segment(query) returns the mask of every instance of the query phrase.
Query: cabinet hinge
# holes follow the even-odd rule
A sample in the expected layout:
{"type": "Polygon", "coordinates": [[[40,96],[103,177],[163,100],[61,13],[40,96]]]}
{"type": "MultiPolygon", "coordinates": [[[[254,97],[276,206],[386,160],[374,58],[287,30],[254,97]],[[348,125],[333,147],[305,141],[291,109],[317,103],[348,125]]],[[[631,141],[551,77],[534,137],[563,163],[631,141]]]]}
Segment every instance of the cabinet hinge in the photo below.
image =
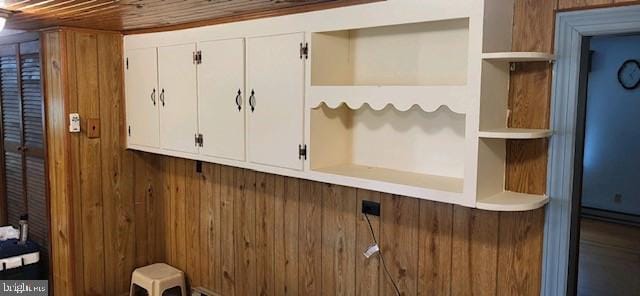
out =
{"type": "Polygon", "coordinates": [[[126,63],[126,68],[128,71],[129,67],[129,60],[127,56],[126,60],[125,65],[126,63]]]}
{"type": "Polygon", "coordinates": [[[302,160],[304,156],[304,160],[307,160],[307,146],[306,144],[304,145],[299,145],[299,159],[301,159],[302,160]]]}
{"type": "Polygon", "coordinates": [[[194,64],[201,64],[202,62],[202,52],[200,50],[193,52],[193,60],[194,64]]]}
{"type": "Polygon", "coordinates": [[[128,129],[128,136],[131,136],[131,127],[129,124],[128,129]]]}
{"type": "Polygon", "coordinates": [[[300,43],[300,59],[308,59],[309,50],[308,45],[308,43],[300,43]]]}
{"type": "Polygon", "coordinates": [[[196,133],[194,137],[195,145],[197,147],[203,147],[203,135],[201,134],[196,133]]]}

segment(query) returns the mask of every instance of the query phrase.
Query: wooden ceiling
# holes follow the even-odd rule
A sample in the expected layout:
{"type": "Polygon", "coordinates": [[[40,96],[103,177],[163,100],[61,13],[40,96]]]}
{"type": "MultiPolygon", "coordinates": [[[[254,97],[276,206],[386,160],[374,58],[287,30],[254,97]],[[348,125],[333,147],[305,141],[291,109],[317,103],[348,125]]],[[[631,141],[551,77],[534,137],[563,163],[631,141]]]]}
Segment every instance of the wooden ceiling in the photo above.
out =
{"type": "Polygon", "coordinates": [[[172,0],[4,0],[0,0],[0,6],[4,1],[4,8],[15,12],[8,20],[7,27],[12,29],[31,30],[55,26],[65,26],[107,30],[122,31],[129,33],[174,29],[278,15],[302,12],[370,2],[375,2],[371,0],[172,0]]]}

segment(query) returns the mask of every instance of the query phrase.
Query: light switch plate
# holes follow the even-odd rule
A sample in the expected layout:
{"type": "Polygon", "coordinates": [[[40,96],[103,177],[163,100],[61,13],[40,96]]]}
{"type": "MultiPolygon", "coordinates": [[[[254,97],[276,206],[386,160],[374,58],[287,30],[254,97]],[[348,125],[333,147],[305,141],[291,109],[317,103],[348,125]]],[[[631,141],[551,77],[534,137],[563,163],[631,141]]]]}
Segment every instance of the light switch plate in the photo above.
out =
{"type": "Polygon", "coordinates": [[[80,117],[78,113],[70,113],[69,116],[69,132],[74,133],[79,133],[80,131],[80,117]]]}

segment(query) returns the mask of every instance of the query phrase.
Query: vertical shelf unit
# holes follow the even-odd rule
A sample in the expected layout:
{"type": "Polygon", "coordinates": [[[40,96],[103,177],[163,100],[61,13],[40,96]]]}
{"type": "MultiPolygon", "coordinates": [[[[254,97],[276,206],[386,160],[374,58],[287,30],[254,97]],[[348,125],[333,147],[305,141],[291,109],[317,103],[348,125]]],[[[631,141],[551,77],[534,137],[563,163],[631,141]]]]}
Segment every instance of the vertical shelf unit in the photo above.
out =
{"type": "Polygon", "coordinates": [[[478,147],[477,198],[476,207],[480,209],[502,211],[522,211],[535,209],[544,206],[548,201],[548,197],[544,195],[537,195],[505,191],[506,140],[528,140],[546,138],[552,136],[552,131],[547,129],[511,128],[508,125],[510,111],[508,107],[509,85],[510,73],[517,69],[517,63],[541,62],[553,62],[554,58],[552,54],[541,52],[511,52],[511,28],[512,10],[502,11],[504,7],[499,7],[492,0],[486,3],[494,6],[485,8],[485,17],[489,22],[484,29],[481,78],[479,137],[478,147]],[[509,21],[509,26],[505,26],[505,21],[509,21]],[[498,14],[503,14],[501,19],[498,14]]]}

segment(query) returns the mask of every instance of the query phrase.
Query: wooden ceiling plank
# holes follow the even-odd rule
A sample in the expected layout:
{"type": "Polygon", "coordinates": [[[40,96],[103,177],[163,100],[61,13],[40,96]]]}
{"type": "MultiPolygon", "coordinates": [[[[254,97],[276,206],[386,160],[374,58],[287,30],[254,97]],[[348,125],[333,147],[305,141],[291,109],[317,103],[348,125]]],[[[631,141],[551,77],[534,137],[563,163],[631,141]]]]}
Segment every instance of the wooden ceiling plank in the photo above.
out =
{"type": "Polygon", "coordinates": [[[46,1],[41,1],[34,3],[29,4],[25,6],[20,7],[19,10],[24,11],[31,9],[31,8],[41,6],[54,1],[56,0],[44,0],[46,1]]]}
{"type": "MultiPolygon", "coordinates": [[[[168,7],[162,7],[171,11],[179,11],[180,15],[175,13],[168,15],[161,11],[147,12],[140,12],[137,9],[131,13],[125,13],[121,15],[110,16],[113,18],[122,19],[125,23],[133,26],[137,26],[145,24],[154,24],[163,25],[172,24],[162,21],[166,19],[173,19],[183,15],[188,16],[192,20],[197,19],[195,18],[202,19],[211,18],[207,9],[205,9],[201,6],[197,6],[187,9],[183,8],[184,4],[175,4],[174,6],[168,7]]],[[[236,1],[227,5],[223,8],[227,8],[239,6],[240,1],[236,1]]],[[[244,3],[258,3],[254,0],[245,0],[244,3]]],[[[112,19],[102,17],[100,21],[109,21],[112,19]]],[[[217,10],[224,7],[216,7],[217,10]]],[[[262,2],[269,2],[268,0],[264,1],[262,2]]]]}
{"type": "Polygon", "coordinates": [[[42,7],[42,6],[35,9],[29,9],[28,13],[34,13],[39,11],[44,10],[45,12],[56,7],[57,7],[76,1],[74,0],[67,0],[63,1],[55,1],[53,4],[42,7]]]}
{"type": "Polygon", "coordinates": [[[106,2],[100,3],[85,7],[81,7],[73,10],[67,11],[65,11],[61,13],[56,14],[55,16],[59,17],[63,15],[66,15],[81,12],[88,10],[95,9],[93,8],[103,7],[103,6],[112,4],[117,1],[108,1],[106,2]]]}
{"type": "Polygon", "coordinates": [[[20,5],[30,2],[32,0],[22,0],[24,1],[19,1],[12,3],[8,3],[3,7],[4,9],[13,10],[19,10],[20,5]]]}
{"type": "Polygon", "coordinates": [[[12,24],[20,24],[28,21],[32,21],[33,18],[51,21],[55,21],[60,19],[59,16],[84,10],[106,5],[111,4],[116,1],[111,0],[103,2],[86,7],[79,7],[82,5],[90,4],[96,2],[96,0],[92,0],[81,3],[78,3],[74,5],[63,7],[49,11],[45,14],[33,14],[31,19],[27,19],[19,18],[12,20],[12,24]],[[76,8],[69,11],[67,10],[73,8],[76,8]]]}
{"type": "Polygon", "coordinates": [[[251,19],[337,7],[378,1],[380,0],[320,0],[298,1],[290,0],[286,1],[278,0],[196,0],[189,1],[147,0],[44,0],[38,1],[24,0],[8,4],[14,7],[24,8],[24,12],[13,15],[7,24],[8,28],[32,30],[52,26],[63,26],[133,32],[168,30],[251,19]]]}
{"type": "MultiPolygon", "coordinates": [[[[188,8],[180,8],[172,9],[173,13],[169,15],[161,11],[158,11],[134,15],[126,14],[122,16],[125,21],[125,24],[132,26],[137,26],[141,24],[148,23],[149,18],[155,18],[167,20],[172,20],[169,22],[156,22],[159,23],[170,24],[188,21],[194,21],[235,14],[244,13],[252,13],[255,11],[265,9],[279,9],[283,7],[272,7],[266,8],[270,1],[268,0],[260,2],[248,0],[238,4],[239,1],[223,6],[215,7],[215,9],[206,9],[200,6],[188,8]]],[[[295,6],[285,2],[286,6],[295,6]]],[[[323,2],[317,0],[315,2],[323,2]]]]}

